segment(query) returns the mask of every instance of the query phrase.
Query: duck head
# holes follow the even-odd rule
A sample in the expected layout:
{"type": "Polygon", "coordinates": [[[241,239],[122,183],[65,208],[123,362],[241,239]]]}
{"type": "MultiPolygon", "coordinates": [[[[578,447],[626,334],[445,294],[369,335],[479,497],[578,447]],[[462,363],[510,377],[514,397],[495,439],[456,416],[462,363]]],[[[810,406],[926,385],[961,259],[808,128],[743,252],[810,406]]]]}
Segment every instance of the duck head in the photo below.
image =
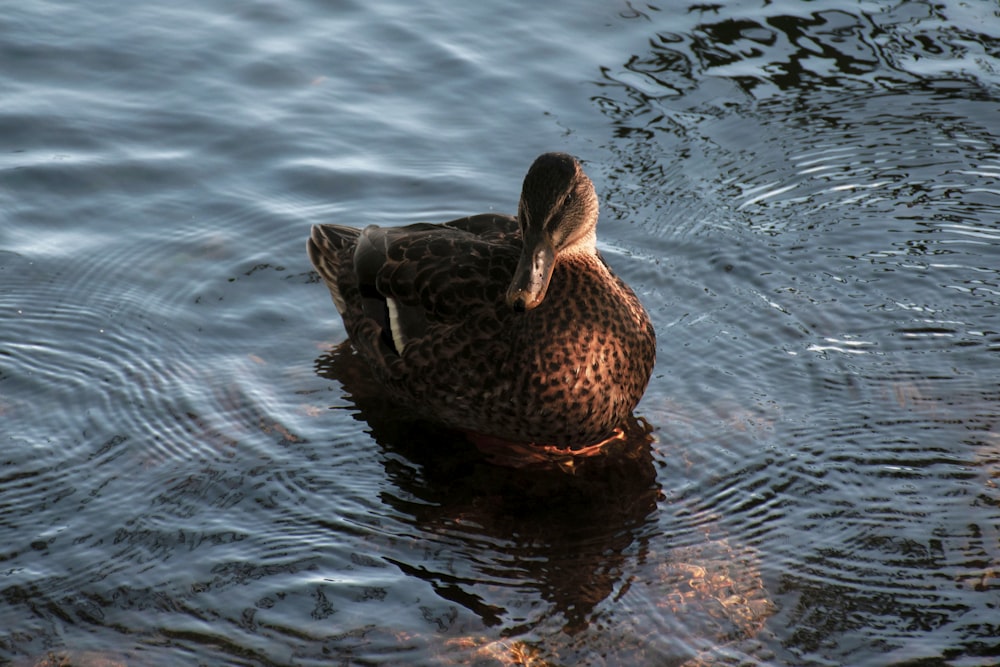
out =
{"type": "Polygon", "coordinates": [[[556,263],[563,257],[579,254],[596,254],[596,227],[598,216],[598,201],[593,184],[584,172],[578,160],[572,156],[564,153],[546,153],[537,158],[530,168],[524,180],[518,210],[518,218],[523,244],[521,255],[506,295],[507,305],[519,312],[535,309],[543,301],[556,263]]]}

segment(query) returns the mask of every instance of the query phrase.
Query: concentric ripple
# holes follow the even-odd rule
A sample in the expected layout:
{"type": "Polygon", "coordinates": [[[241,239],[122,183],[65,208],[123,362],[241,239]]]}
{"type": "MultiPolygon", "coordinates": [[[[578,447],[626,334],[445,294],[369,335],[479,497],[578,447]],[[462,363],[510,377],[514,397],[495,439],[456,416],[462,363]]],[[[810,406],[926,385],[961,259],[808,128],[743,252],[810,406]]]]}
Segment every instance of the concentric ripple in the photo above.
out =
{"type": "Polygon", "coordinates": [[[1000,324],[1000,131],[997,127],[999,14],[989,1],[694,3],[447,3],[421,8],[399,0],[335,3],[91,2],[9,3],[0,19],[0,145],[0,663],[13,665],[348,664],[992,665],[996,660],[1000,324]],[[658,334],[658,365],[636,416],[642,444],[604,470],[512,470],[493,465],[463,440],[383,400],[344,342],[344,330],[303,249],[310,223],[395,224],[514,207],[523,167],[542,150],[579,153],[601,195],[600,248],[647,305],[658,334]]]}

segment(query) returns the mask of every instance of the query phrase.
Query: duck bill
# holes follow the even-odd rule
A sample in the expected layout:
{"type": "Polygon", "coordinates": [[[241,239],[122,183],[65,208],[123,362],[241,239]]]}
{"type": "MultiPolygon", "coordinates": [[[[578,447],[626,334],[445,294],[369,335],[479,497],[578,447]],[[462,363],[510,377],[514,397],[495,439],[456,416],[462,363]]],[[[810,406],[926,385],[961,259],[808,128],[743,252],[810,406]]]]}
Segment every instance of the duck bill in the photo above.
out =
{"type": "Polygon", "coordinates": [[[554,249],[547,240],[539,240],[534,243],[525,245],[506,296],[506,303],[514,310],[520,312],[531,310],[540,305],[544,298],[552,275],[555,257],[554,249]]]}

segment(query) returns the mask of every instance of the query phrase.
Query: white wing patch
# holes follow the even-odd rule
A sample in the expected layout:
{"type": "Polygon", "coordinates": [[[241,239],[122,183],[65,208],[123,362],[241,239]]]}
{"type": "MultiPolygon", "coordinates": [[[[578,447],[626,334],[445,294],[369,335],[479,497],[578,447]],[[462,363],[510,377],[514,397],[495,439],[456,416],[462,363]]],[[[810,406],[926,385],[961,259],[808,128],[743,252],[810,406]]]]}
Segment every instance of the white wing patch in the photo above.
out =
{"type": "Polygon", "coordinates": [[[393,344],[396,350],[397,354],[402,355],[406,342],[401,325],[398,305],[394,299],[387,297],[386,300],[389,316],[389,326],[393,344]]]}

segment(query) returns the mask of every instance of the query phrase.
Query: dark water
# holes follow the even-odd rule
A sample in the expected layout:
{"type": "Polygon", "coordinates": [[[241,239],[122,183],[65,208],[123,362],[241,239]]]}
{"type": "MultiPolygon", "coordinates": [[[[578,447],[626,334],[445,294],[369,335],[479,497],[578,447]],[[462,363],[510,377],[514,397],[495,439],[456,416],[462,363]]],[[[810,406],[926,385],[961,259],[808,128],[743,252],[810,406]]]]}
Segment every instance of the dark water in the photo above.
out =
{"type": "Polygon", "coordinates": [[[1000,11],[994,2],[587,3],[589,7],[382,2],[12,3],[0,15],[0,573],[0,665],[586,664],[993,665],[1000,653],[1000,11]],[[582,156],[602,198],[601,249],[648,306],[659,334],[658,367],[637,415],[650,425],[650,440],[606,467],[570,473],[497,468],[452,435],[402,417],[367,384],[304,251],[309,225],[322,222],[394,224],[514,208],[522,175],[536,154],[557,148],[582,156]]]}

